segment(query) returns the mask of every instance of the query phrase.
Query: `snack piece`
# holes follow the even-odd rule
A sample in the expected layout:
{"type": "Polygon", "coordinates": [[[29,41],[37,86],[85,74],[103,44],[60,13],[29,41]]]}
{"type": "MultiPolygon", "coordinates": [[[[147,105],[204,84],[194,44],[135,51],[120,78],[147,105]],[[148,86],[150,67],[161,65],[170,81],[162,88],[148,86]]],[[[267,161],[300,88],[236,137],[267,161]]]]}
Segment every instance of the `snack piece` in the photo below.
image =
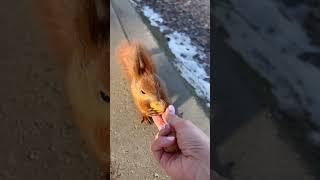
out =
{"type": "Polygon", "coordinates": [[[165,111],[166,107],[166,105],[164,101],[159,101],[157,102],[152,102],[150,103],[150,107],[156,111],[157,112],[161,114],[165,111]]]}

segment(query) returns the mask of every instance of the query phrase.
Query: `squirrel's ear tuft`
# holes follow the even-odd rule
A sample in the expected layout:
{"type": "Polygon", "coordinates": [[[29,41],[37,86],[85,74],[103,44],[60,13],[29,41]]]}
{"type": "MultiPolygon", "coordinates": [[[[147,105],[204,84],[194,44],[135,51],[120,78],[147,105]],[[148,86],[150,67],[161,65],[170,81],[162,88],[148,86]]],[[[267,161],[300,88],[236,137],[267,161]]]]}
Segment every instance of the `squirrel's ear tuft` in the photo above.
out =
{"type": "Polygon", "coordinates": [[[137,62],[136,60],[137,66],[136,65],[137,69],[138,75],[141,75],[146,72],[145,65],[145,60],[143,59],[143,55],[141,53],[139,49],[138,48],[137,55],[137,62]]]}
{"type": "Polygon", "coordinates": [[[136,43],[136,54],[137,58],[136,65],[136,73],[139,75],[141,75],[147,72],[150,73],[154,73],[155,71],[155,70],[150,53],[148,51],[142,44],[138,43],[136,43]]]}

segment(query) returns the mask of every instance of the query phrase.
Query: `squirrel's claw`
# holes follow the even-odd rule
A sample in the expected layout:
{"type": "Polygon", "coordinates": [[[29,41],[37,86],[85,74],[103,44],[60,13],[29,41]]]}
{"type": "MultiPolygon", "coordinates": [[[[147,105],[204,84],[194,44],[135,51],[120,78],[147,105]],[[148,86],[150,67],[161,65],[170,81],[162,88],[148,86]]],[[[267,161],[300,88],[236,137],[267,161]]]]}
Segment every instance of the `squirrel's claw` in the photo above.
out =
{"type": "Polygon", "coordinates": [[[153,121],[152,117],[148,117],[148,123],[151,124],[153,123],[153,121]]]}
{"type": "Polygon", "coordinates": [[[154,110],[148,110],[147,115],[148,116],[156,116],[160,114],[156,111],[154,110]]]}
{"type": "Polygon", "coordinates": [[[143,116],[141,122],[141,123],[146,122],[150,124],[154,123],[153,122],[153,120],[151,116],[143,116]]]}

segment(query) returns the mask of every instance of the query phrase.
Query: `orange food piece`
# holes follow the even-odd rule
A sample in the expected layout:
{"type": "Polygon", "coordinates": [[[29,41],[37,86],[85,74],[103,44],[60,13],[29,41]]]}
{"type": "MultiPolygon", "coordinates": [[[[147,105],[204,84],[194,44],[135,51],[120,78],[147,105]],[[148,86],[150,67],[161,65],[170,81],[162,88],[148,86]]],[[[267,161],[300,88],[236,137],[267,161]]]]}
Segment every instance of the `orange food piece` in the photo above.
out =
{"type": "Polygon", "coordinates": [[[157,102],[151,102],[150,105],[151,109],[152,108],[159,113],[163,113],[165,111],[166,107],[164,106],[166,106],[164,102],[163,101],[159,101],[157,102]]]}

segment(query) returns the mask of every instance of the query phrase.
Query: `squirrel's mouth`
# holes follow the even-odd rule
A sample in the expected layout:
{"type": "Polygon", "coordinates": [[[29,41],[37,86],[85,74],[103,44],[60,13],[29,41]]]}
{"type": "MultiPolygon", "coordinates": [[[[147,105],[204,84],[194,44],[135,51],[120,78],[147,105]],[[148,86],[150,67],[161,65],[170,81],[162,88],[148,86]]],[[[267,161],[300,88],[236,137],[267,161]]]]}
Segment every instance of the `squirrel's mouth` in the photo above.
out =
{"type": "Polygon", "coordinates": [[[150,108],[148,110],[148,116],[155,116],[160,115],[165,112],[166,106],[166,105],[165,101],[161,100],[159,101],[155,101],[150,103],[150,108]]]}

